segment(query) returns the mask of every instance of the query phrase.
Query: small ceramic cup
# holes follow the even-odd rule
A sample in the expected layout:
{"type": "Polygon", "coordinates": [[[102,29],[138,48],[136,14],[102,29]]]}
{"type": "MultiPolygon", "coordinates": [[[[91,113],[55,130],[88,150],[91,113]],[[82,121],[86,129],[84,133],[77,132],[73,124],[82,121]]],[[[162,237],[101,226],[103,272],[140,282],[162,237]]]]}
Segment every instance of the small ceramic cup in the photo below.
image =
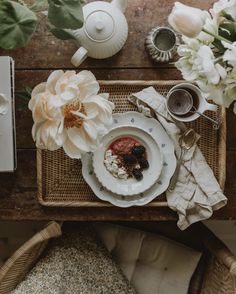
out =
{"type": "Polygon", "coordinates": [[[146,47],[152,59],[157,62],[168,62],[173,58],[176,53],[177,49],[177,37],[174,31],[171,29],[167,27],[154,27],[149,33],[146,39],[146,47]]]}
{"type": "Polygon", "coordinates": [[[188,122],[196,120],[202,114],[206,111],[208,110],[217,112],[217,105],[212,104],[208,103],[206,99],[203,97],[202,93],[198,87],[190,83],[181,83],[177,85],[171,88],[171,89],[167,95],[166,103],[167,109],[170,115],[176,120],[184,122],[188,122]],[[172,92],[178,89],[182,89],[189,92],[193,97],[195,96],[196,101],[194,107],[195,105],[195,108],[198,113],[194,112],[194,110],[192,115],[190,111],[187,115],[182,116],[173,114],[169,108],[168,105],[168,101],[172,92]]]}

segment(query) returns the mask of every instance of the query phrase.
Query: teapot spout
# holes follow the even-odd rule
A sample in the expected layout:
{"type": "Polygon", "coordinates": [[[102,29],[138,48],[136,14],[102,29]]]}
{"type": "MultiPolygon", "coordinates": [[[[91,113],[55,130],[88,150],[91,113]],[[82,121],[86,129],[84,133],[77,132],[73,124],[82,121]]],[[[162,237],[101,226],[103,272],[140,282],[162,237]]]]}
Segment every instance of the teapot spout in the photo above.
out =
{"type": "Polygon", "coordinates": [[[113,4],[115,6],[124,13],[126,9],[127,5],[127,0],[114,0],[110,3],[113,4]]]}

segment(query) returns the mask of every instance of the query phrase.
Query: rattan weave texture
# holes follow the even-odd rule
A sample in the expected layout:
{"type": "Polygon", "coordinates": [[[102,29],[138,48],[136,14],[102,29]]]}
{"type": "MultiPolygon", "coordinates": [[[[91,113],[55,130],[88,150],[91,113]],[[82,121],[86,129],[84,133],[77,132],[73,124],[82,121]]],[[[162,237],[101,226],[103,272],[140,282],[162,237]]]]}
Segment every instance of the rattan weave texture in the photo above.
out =
{"type": "MultiPolygon", "coordinates": [[[[207,229],[206,229],[200,233],[195,226],[191,234],[197,234],[199,238],[203,243],[204,253],[199,265],[192,278],[188,293],[189,294],[236,294],[236,274],[235,270],[236,266],[236,261],[235,257],[223,243],[207,229]]],[[[6,262],[0,269],[0,294],[8,294],[17,286],[35,264],[46,247],[49,240],[61,235],[61,224],[54,222],[47,224],[46,228],[39,232],[17,250],[6,262]]],[[[172,237],[173,231],[169,230],[169,238],[174,239],[176,238],[176,231],[172,237]]],[[[184,239],[189,238],[189,234],[186,234],[184,239]]],[[[79,230],[77,226],[75,230],[79,230]]]]}
{"type": "MultiPolygon", "coordinates": [[[[80,161],[71,159],[65,155],[62,149],[53,152],[38,150],[37,155],[38,198],[42,205],[51,206],[84,206],[97,207],[111,205],[101,201],[95,196],[90,188],[85,182],[82,176],[81,165],[80,161]]],[[[220,183],[221,187],[224,188],[225,178],[225,161],[226,133],[225,110],[219,107],[218,113],[206,113],[213,118],[221,117],[222,121],[222,127],[217,131],[213,130],[212,124],[203,118],[201,118],[194,122],[188,125],[192,127],[202,136],[199,144],[202,151],[220,183]]],[[[121,113],[128,111],[136,110],[135,106],[131,105],[127,99],[130,94],[141,90],[145,87],[152,85],[163,95],[167,94],[171,87],[179,83],[181,81],[100,81],[101,91],[110,93],[110,99],[116,104],[115,112],[121,113]]],[[[166,206],[166,201],[164,196],[160,196],[148,205],[151,206],[166,206]]]]}
{"type": "Polygon", "coordinates": [[[35,264],[38,259],[48,244],[48,240],[59,236],[62,234],[61,229],[61,224],[54,222],[50,222],[46,227],[36,234],[19,248],[5,263],[0,269],[0,294],[8,294],[23,280],[25,276],[31,269],[35,264]]]}

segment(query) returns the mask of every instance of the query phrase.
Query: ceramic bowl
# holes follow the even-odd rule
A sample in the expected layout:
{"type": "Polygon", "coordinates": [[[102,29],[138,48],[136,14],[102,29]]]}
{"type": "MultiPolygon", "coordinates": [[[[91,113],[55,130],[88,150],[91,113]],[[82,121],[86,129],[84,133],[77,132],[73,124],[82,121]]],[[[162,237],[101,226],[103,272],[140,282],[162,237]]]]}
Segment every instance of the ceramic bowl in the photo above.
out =
{"type": "Polygon", "coordinates": [[[97,197],[103,201],[106,201],[118,207],[126,208],[134,206],[142,206],[147,204],[160,195],[168,188],[171,178],[176,168],[176,161],[174,145],[164,129],[156,119],[148,118],[137,112],[130,111],[122,114],[113,114],[113,123],[110,127],[110,129],[120,126],[128,126],[141,125],[143,129],[147,132],[159,143],[163,156],[163,165],[160,177],[157,182],[143,193],[138,194],[131,196],[120,195],[107,190],[99,181],[94,172],[93,165],[93,153],[85,153],[82,157],[82,173],[85,180],[97,197]]]}
{"type": "Polygon", "coordinates": [[[128,126],[124,126],[111,129],[108,134],[103,137],[102,143],[98,149],[94,152],[93,159],[93,164],[94,172],[98,179],[101,184],[108,190],[114,193],[121,195],[130,196],[142,193],[151,187],[158,179],[161,173],[162,168],[163,164],[163,157],[158,144],[152,137],[152,136],[142,129],[137,127],[128,126]],[[143,171],[143,179],[139,181],[132,177],[125,179],[120,179],[113,176],[107,169],[104,164],[104,160],[105,154],[111,143],[118,139],[123,137],[132,137],[145,147],[149,164],[149,168],[143,171]]]}

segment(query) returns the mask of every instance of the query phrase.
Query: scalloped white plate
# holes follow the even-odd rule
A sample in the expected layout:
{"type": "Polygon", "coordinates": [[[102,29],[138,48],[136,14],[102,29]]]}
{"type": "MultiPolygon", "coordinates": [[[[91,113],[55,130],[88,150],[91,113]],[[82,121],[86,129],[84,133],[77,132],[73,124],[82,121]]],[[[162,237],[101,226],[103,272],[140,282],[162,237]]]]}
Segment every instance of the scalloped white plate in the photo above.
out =
{"type": "Polygon", "coordinates": [[[174,147],[173,143],[159,122],[152,118],[148,118],[137,112],[127,112],[123,114],[114,114],[113,119],[114,123],[111,129],[118,125],[140,127],[145,130],[153,137],[155,141],[158,141],[163,157],[163,165],[160,176],[157,181],[148,189],[145,192],[130,196],[120,195],[107,190],[99,181],[96,176],[93,169],[93,154],[91,153],[84,154],[82,157],[82,172],[85,180],[99,199],[107,201],[116,206],[121,207],[141,206],[151,202],[155,198],[164,192],[165,192],[169,185],[170,180],[176,168],[176,158],[174,152],[174,147]]]}
{"type": "Polygon", "coordinates": [[[93,157],[93,165],[94,171],[100,183],[108,190],[114,193],[126,196],[136,195],[137,194],[142,193],[151,187],[158,179],[161,173],[162,168],[163,164],[163,160],[158,143],[153,138],[146,130],[132,126],[120,126],[116,123],[117,127],[111,129],[108,134],[103,137],[102,142],[98,149],[94,152],[93,157]],[[118,139],[123,137],[131,137],[135,139],[139,142],[145,147],[149,164],[149,168],[143,171],[143,179],[140,181],[138,181],[134,178],[123,179],[115,178],[106,168],[104,164],[104,159],[105,153],[111,143],[118,139]]]}

